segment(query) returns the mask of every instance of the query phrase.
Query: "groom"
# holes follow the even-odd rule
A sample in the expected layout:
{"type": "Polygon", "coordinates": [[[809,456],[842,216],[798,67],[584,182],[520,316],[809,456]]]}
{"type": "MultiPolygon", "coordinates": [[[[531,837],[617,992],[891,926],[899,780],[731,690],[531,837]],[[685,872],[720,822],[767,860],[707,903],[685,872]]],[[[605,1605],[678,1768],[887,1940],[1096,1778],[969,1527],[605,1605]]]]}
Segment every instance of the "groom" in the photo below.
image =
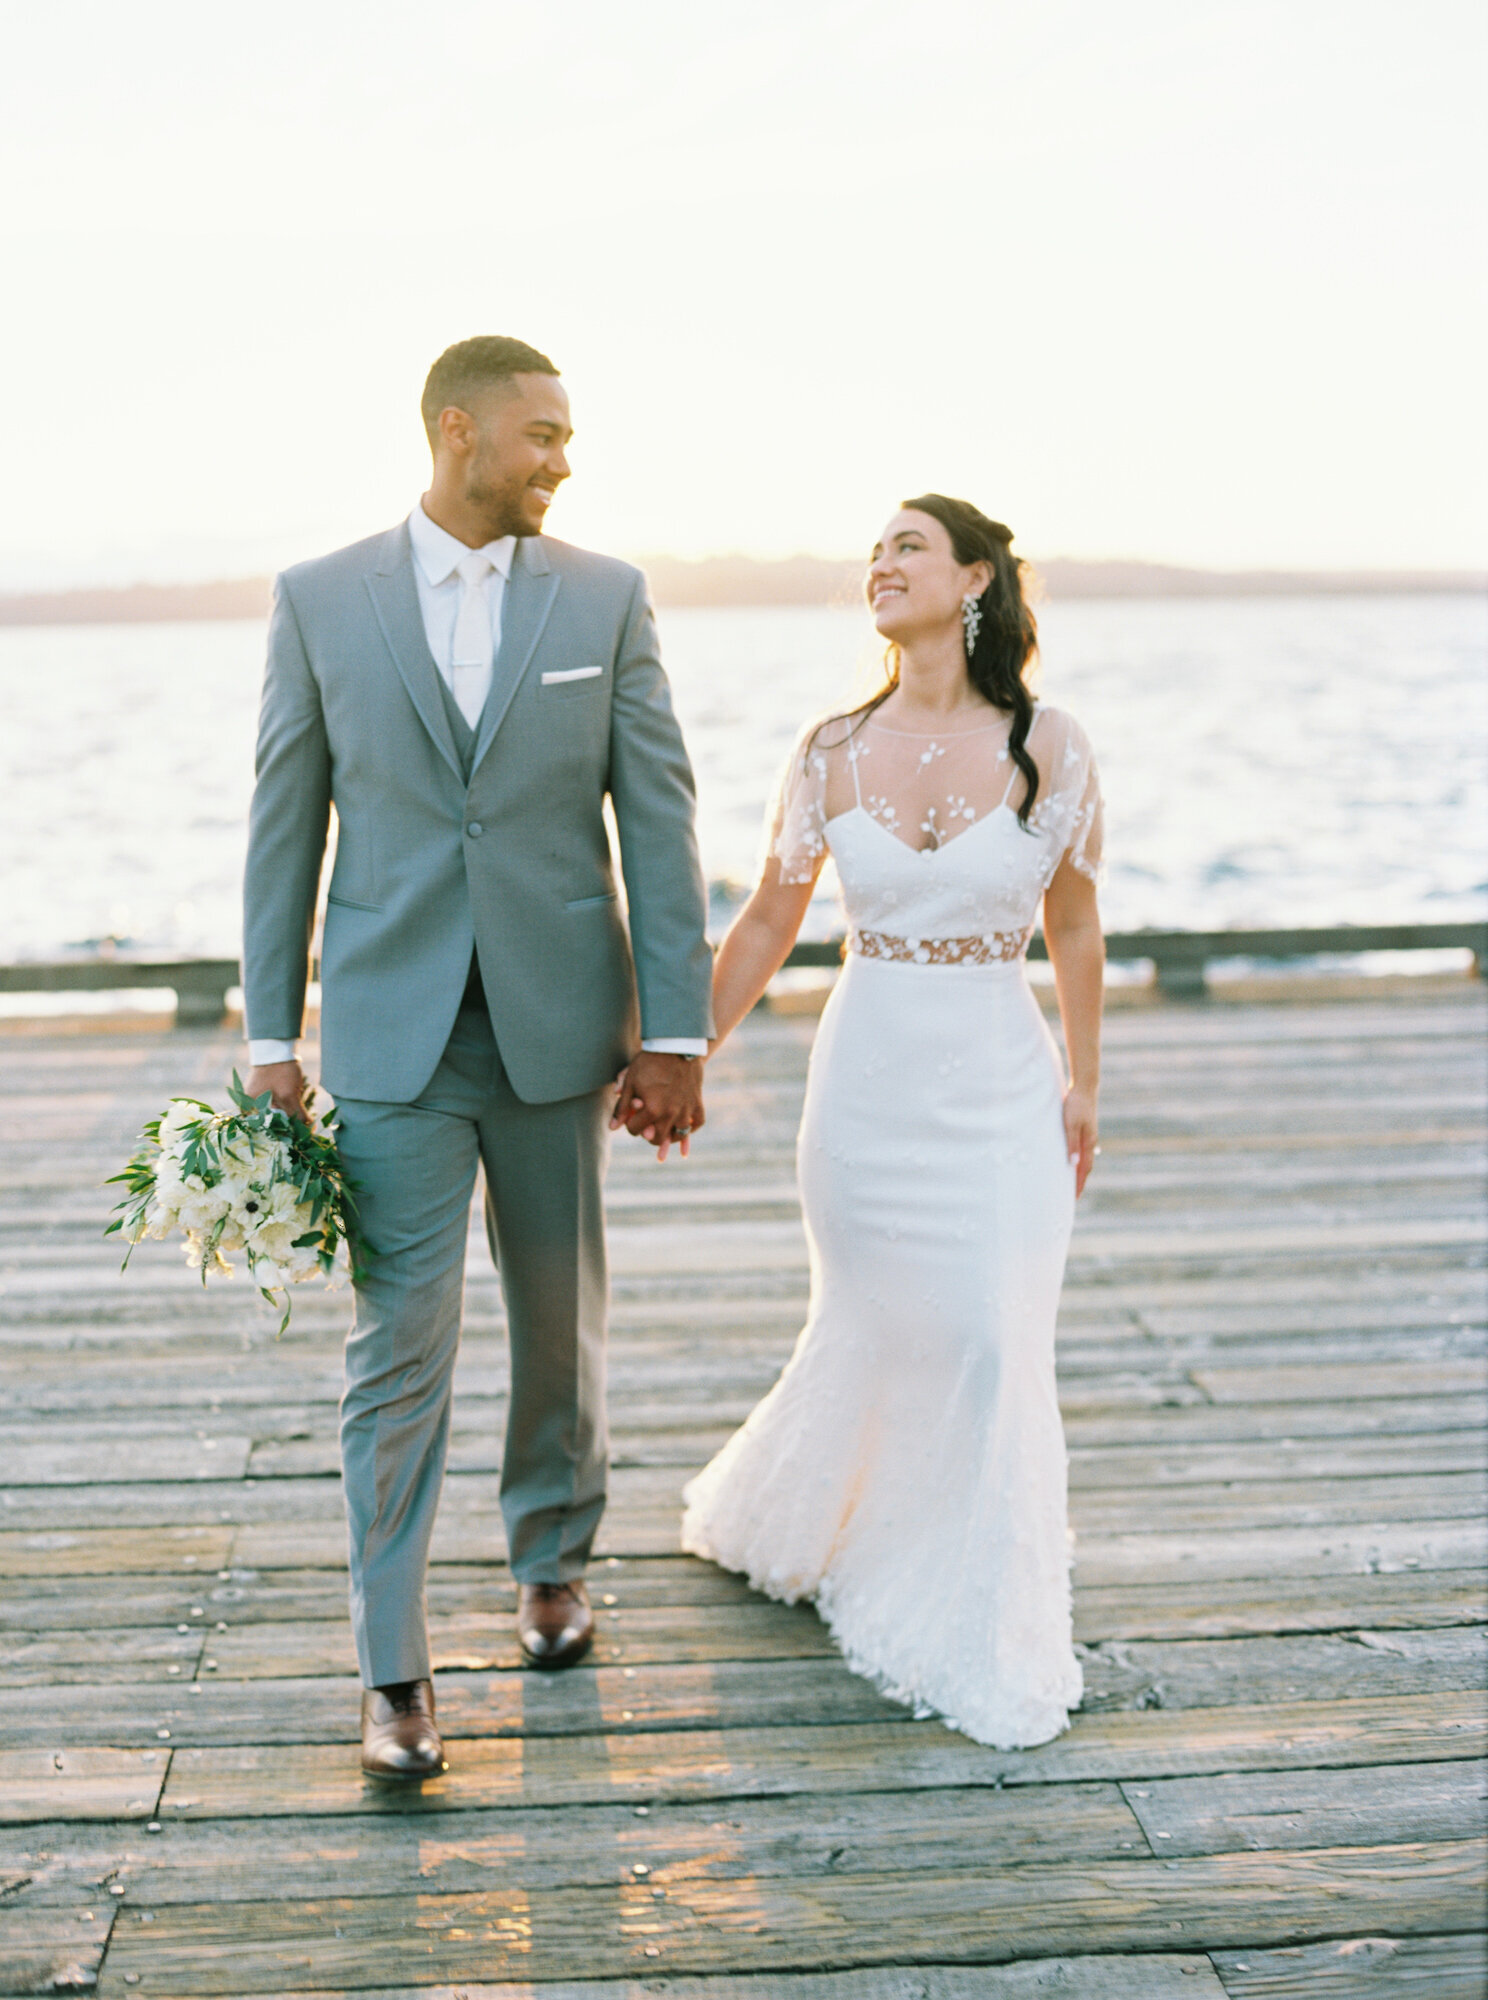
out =
{"type": "Polygon", "coordinates": [[[569,404],[553,363],[519,340],[482,336],[450,347],[431,368],[421,407],[434,459],[430,490],[396,528],[282,575],[271,622],[246,873],[244,979],[250,1089],[302,1114],[301,1033],[312,927],[332,805],[338,829],[322,942],[321,1077],[340,1110],[339,1143],[374,1253],[358,1286],[340,1419],[355,1634],[362,1678],[362,1767],[374,1776],[418,1778],[443,1768],[425,1620],[425,1570],[446,1455],[469,1209],[478,1163],[485,1168],[487,1234],[502,1276],[511,1350],[511,1396],[500,1486],[524,1657],[532,1667],[563,1668],[583,1655],[593,1633],[583,1576],[606,1496],[604,1346],[607,1287],[601,1188],[608,1129],[622,1123],[665,1153],[703,1123],[700,1069],[711,1024],[704,896],[693,832],[694,790],[639,572],[542,535],[546,510],[568,472],[569,404]],[[618,898],[603,812],[608,797],[618,832],[629,917],[618,898]]]}

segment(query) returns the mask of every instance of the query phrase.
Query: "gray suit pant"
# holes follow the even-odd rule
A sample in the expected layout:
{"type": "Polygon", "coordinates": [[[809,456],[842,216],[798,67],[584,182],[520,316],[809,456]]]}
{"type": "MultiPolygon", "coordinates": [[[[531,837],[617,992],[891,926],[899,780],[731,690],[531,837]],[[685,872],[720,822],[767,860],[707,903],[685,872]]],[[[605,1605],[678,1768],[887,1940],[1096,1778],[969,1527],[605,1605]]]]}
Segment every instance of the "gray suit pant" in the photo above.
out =
{"type": "Polygon", "coordinates": [[[486,1229],[502,1277],[511,1351],[511,1394],[500,1489],[511,1568],[521,1582],[561,1582],[582,1576],[605,1502],[607,1466],[604,1359],[607,1288],[602,1202],[609,1091],[543,1104],[523,1103],[507,1080],[485,1012],[461,1011],[441,1062],[423,1094],[410,1105],[339,1099],[341,1154],[356,1182],[364,1232],[377,1251],[356,1291],[355,1323],[347,1345],[341,1440],[349,1528],[352,1618],[363,1684],[378,1687],[430,1674],[425,1598],[427,1558],[445,1468],[471,1200],[479,1160],[486,1172],[486,1229]]]}

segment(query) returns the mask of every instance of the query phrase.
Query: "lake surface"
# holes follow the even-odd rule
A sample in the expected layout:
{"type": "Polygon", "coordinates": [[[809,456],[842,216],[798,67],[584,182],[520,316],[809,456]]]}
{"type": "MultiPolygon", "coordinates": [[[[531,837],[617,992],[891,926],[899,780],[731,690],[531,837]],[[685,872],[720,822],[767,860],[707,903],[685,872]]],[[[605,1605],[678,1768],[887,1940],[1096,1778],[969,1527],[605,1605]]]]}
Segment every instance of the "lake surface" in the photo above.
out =
{"type": "MultiPolygon", "coordinates": [[[[1042,695],[1079,716],[1097,748],[1108,804],[1108,877],[1102,902],[1110,928],[1243,926],[1462,919],[1488,912],[1488,604],[1470,596],[1072,602],[1042,606],[1042,695]]],[[[6,720],[0,761],[1,961],[47,956],[111,934],[150,952],[235,955],[240,938],[238,901],[265,628],[246,622],[0,629],[0,687],[6,720]]],[[[752,608],[663,612],[662,645],[698,775],[703,862],[711,881],[746,883],[756,866],[764,808],[801,721],[876,686],[879,641],[859,610],[752,608]]],[[[824,898],[811,929],[835,928],[824,898]]]]}

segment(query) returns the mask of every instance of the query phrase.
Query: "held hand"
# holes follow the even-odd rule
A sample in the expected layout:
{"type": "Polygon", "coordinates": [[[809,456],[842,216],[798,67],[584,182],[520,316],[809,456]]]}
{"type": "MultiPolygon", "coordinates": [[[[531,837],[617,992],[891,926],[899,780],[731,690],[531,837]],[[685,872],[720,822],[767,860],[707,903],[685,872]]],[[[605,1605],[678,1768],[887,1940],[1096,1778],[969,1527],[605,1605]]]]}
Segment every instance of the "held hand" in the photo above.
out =
{"type": "Polygon", "coordinates": [[[1063,1099],[1063,1115],[1068,1154],[1076,1172],[1076,1198],[1082,1194],[1098,1151],[1098,1125],[1096,1092],[1071,1087],[1063,1099]]]}
{"type": "Polygon", "coordinates": [[[258,1097],[266,1091],[270,1093],[274,1107],[285,1112],[302,1123],[309,1123],[304,1101],[305,1078],[298,1060],[249,1067],[244,1080],[244,1088],[250,1096],[258,1097]]]}
{"type": "Polygon", "coordinates": [[[664,1161],[674,1141],[686,1158],[691,1137],[705,1122],[702,1095],[702,1062],[679,1055],[641,1051],[617,1080],[617,1099],[609,1124],[612,1131],[622,1127],[657,1147],[658,1160],[664,1161]]]}

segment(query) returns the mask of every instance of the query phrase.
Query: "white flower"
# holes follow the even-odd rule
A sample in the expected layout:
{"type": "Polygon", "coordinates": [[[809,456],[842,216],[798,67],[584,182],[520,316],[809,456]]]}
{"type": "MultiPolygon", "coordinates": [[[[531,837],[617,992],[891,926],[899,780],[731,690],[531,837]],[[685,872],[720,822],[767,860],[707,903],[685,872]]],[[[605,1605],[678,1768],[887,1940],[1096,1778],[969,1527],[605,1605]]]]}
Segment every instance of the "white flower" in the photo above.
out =
{"type": "Polygon", "coordinates": [[[289,1262],[293,1254],[294,1229],[291,1224],[271,1219],[252,1229],[247,1238],[247,1246],[254,1256],[277,1264],[289,1262]]]}
{"type": "Polygon", "coordinates": [[[258,1202],[260,1196],[243,1168],[235,1168],[218,1180],[218,1192],[235,1216],[242,1216],[248,1207],[248,1202],[258,1202]]]}
{"type": "Polygon", "coordinates": [[[187,1196],[181,1203],[177,1212],[180,1226],[189,1232],[194,1231],[206,1232],[229,1211],[229,1202],[216,1190],[206,1190],[198,1194],[187,1196]]]}
{"type": "Polygon", "coordinates": [[[159,1143],[164,1147],[169,1146],[186,1134],[189,1128],[197,1127],[210,1116],[199,1105],[184,1099],[177,1098],[171,1100],[160,1126],[159,1143]]]}
{"type": "Polygon", "coordinates": [[[301,1209],[296,1189],[288,1183],[279,1181],[263,1197],[265,1219],[275,1222],[293,1223],[298,1219],[301,1209]]]}

